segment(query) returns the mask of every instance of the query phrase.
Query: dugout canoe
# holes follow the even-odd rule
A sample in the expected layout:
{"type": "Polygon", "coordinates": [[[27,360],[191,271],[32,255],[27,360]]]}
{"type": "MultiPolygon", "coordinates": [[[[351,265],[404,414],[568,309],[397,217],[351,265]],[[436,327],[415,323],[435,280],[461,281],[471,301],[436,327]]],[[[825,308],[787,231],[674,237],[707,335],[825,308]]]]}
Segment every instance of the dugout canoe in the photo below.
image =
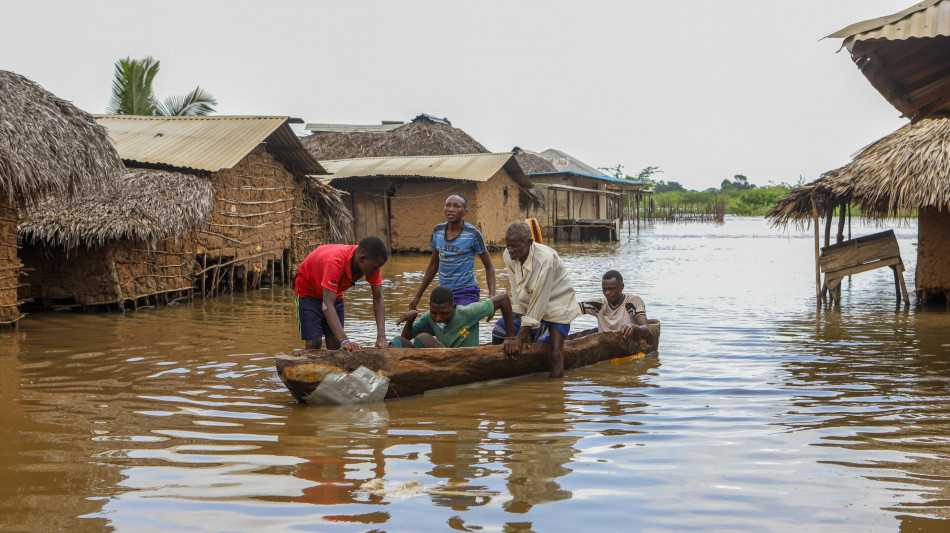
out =
{"type": "MultiPolygon", "coordinates": [[[[354,352],[342,350],[326,350],[276,354],[275,360],[278,375],[295,399],[303,403],[326,403],[311,396],[327,375],[352,372],[364,367],[389,379],[385,399],[398,398],[421,394],[426,391],[484,381],[550,371],[549,361],[550,343],[532,343],[516,359],[506,359],[501,345],[486,345],[462,348],[407,349],[403,348],[370,349],[354,352]]],[[[619,333],[599,333],[594,329],[570,335],[564,343],[564,365],[565,371],[609,359],[656,352],[660,334],[660,321],[649,319],[648,326],[654,338],[653,344],[640,339],[625,340],[619,333]]]]}

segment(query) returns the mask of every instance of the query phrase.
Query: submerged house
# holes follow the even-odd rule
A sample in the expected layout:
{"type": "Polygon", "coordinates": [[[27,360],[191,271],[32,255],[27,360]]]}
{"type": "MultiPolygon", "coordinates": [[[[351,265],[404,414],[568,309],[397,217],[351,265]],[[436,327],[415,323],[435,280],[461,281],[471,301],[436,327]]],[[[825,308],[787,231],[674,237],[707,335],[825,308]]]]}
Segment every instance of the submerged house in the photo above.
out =
{"type": "Polygon", "coordinates": [[[0,70],[0,121],[5,132],[0,137],[0,325],[15,325],[22,317],[19,288],[30,281],[21,263],[17,229],[23,209],[37,204],[47,197],[68,198],[78,190],[110,179],[122,170],[122,164],[104,129],[89,115],[66,101],[58,98],[27,78],[12,72],[0,70]]]}
{"type": "Polygon", "coordinates": [[[464,194],[468,200],[469,212],[465,220],[480,229],[489,246],[500,248],[504,245],[504,232],[511,221],[524,219],[537,200],[532,194],[533,186],[518,164],[513,153],[485,153],[453,155],[400,157],[369,157],[320,161],[331,174],[328,178],[332,186],[349,192],[357,239],[371,235],[380,237],[395,252],[427,252],[433,226],[444,222],[443,204],[447,196],[456,193],[464,194]]]}
{"type": "Polygon", "coordinates": [[[791,190],[766,216],[778,224],[813,222],[818,227],[820,219],[825,218],[825,247],[829,246],[833,214],[838,210],[839,218],[837,242],[841,242],[845,214],[849,205],[858,205],[866,216],[880,219],[911,214],[916,208],[918,219],[918,239],[915,284],[919,303],[926,303],[936,296],[950,304],[950,187],[950,118],[928,118],[906,125],[862,150],[851,163],[825,174],[814,182],[791,190]]]}
{"type": "Polygon", "coordinates": [[[207,223],[196,230],[193,238],[195,259],[199,266],[196,275],[199,290],[204,294],[213,294],[219,291],[260,287],[261,283],[288,283],[297,266],[313,248],[328,241],[350,241],[351,216],[344,206],[340,192],[309,176],[326,173],[289,127],[290,117],[245,116],[169,117],[101,115],[96,120],[108,130],[126,166],[186,173],[208,180],[215,191],[207,223]]]}
{"type": "Polygon", "coordinates": [[[31,270],[31,284],[21,292],[36,308],[134,308],[192,298],[199,265],[196,259],[194,232],[205,225],[211,216],[214,191],[209,179],[194,175],[151,169],[129,169],[119,178],[69,200],[50,198],[26,210],[20,227],[23,261],[31,270]]]}
{"type": "Polygon", "coordinates": [[[896,14],[854,24],[829,36],[844,39],[843,44],[850,52],[853,61],[880,93],[912,122],[865,148],[847,165],[826,173],[814,182],[792,190],[767,215],[779,224],[814,221],[817,235],[819,219],[825,217],[825,245],[829,246],[833,212],[839,207],[838,238],[841,243],[846,205],[858,205],[866,215],[880,219],[911,214],[916,209],[918,220],[918,238],[915,286],[919,304],[942,300],[950,306],[950,151],[950,34],[950,0],[926,0],[896,14]]]}
{"type": "Polygon", "coordinates": [[[514,151],[523,167],[529,168],[529,178],[543,196],[545,208],[533,210],[529,215],[539,220],[544,236],[552,240],[588,241],[593,240],[616,241],[625,216],[624,209],[625,196],[633,196],[638,206],[640,195],[645,194],[643,183],[614,178],[560,151],[548,150],[539,154],[516,147],[514,151]]]}
{"type": "Polygon", "coordinates": [[[469,199],[469,213],[465,219],[479,228],[491,246],[502,246],[504,229],[511,221],[525,218],[532,207],[539,205],[541,198],[511,153],[492,153],[465,132],[452,126],[448,119],[421,114],[408,123],[390,122],[372,125],[308,124],[311,135],[302,139],[303,144],[329,171],[332,186],[349,192],[348,202],[355,220],[354,229],[357,239],[370,235],[380,236],[394,252],[427,251],[432,228],[444,220],[443,208],[445,197],[457,191],[469,199]]]}

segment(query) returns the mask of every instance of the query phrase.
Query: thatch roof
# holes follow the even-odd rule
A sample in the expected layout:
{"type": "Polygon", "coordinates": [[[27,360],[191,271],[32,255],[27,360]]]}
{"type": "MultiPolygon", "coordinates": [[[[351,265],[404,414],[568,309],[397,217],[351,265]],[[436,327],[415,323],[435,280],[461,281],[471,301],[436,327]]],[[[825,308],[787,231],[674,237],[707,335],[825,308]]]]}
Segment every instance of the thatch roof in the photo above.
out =
{"type": "Polygon", "coordinates": [[[151,169],[129,169],[121,178],[111,181],[95,192],[85,192],[70,200],[49,197],[38,205],[25,210],[19,229],[21,237],[32,242],[41,240],[50,245],[61,245],[70,249],[83,244],[89,246],[100,246],[109,241],[121,239],[143,240],[153,247],[159,240],[172,236],[179,236],[202,225],[210,218],[214,191],[209,180],[192,175],[151,169]]]}
{"type": "Polygon", "coordinates": [[[842,201],[861,206],[866,215],[877,218],[883,218],[921,207],[934,207],[938,209],[950,209],[950,118],[921,119],[906,125],[862,150],[851,163],[825,174],[813,183],[792,190],[765,215],[778,224],[786,224],[791,221],[809,219],[814,216],[810,200],[813,196],[819,204],[819,215],[824,216],[842,201]]]}
{"type": "Polygon", "coordinates": [[[519,147],[512,148],[512,150],[519,165],[526,174],[554,173],[558,171],[556,167],[549,161],[536,152],[525,150],[519,147]]]}
{"type": "Polygon", "coordinates": [[[73,193],[82,185],[90,185],[110,180],[122,170],[122,163],[104,128],[98,125],[92,116],[50,93],[29,79],[12,72],[0,70],[0,187],[0,191],[12,197],[13,201],[21,205],[34,203],[47,194],[73,193]]]}
{"type": "Polygon", "coordinates": [[[446,120],[433,120],[426,115],[420,115],[407,124],[386,132],[377,133],[357,132],[316,132],[309,136],[301,138],[303,145],[319,160],[349,159],[367,157],[392,157],[489,153],[487,149],[462,130],[454,127],[446,120]]]}
{"type": "Polygon", "coordinates": [[[354,218],[343,197],[346,193],[331,186],[326,178],[310,176],[307,185],[307,191],[317,206],[327,217],[330,242],[339,243],[348,243],[354,241],[353,230],[354,218]]]}

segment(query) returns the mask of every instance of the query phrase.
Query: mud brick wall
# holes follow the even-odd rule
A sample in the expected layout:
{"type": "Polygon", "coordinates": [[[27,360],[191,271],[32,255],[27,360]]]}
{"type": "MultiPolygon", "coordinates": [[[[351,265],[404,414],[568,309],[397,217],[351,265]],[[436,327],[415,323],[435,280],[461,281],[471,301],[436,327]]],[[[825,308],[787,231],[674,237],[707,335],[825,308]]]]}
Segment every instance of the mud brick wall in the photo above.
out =
{"type": "Polygon", "coordinates": [[[327,215],[320,207],[318,203],[306,189],[306,184],[301,181],[295,184],[291,233],[291,272],[295,272],[299,266],[309,253],[318,246],[329,242],[329,229],[327,215]]]}
{"type": "Polygon", "coordinates": [[[950,290],[950,241],[950,211],[946,210],[939,211],[934,208],[921,208],[918,213],[918,238],[916,274],[916,291],[941,292],[950,290]]]}
{"type": "Polygon", "coordinates": [[[18,210],[10,202],[9,197],[4,193],[0,192],[0,324],[12,324],[18,321],[22,316],[19,309],[18,289],[21,263],[18,253],[17,238],[18,210]]]}
{"type": "Polygon", "coordinates": [[[445,222],[444,209],[445,200],[450,194],[461,193],[468,198],[470,211],[465,220],[479,228],[478,222],[472,215],[471,209],[477,190],[474,182],[451,180],[435,180],[422,182],[403,182],[397,185],[397,190],[390,200],[390,223],[393,249],[402,252],[417,252],[430,251],[428,246],[434,226],[445,222]]]}
{"type": "Polygon", "coordinates": [[[477,184],[475,198],[469,200],[469,214],[470,222],[480,229],[489,247],[503,248],[505,231],[510,223],[517,220],[524,220],[525,216],[519,205],[520,188],[504,170],[501,170],[488,180],[477,184]]]}
{"type": "Polygon", "coordinates": [[[292,174],[266,150],[265,145],[260,145],[234,167],[211,174],[210,178],[215,189],[213,212],[209,226],[197,234],[198,254],[206,254],[211,259],[231,258],[236,259],[249,270],[265,270],[269,261],[282,259],[283,251],[291,248],[291,233],[296,183],[292,174]]]}
{"type": "Polygon", "coordinates": [[[23,246],[23,263],[34,270],[28,276],[29,285],[24,296],[33,299],[32,306],[47,308],[74,304],[88,307],[120,305],[127,301],[177,291],[189,291],[194,284],[195,256],[187,239],[176,240],[169,238],[159,243],[151,253],[144,242],[116,241],[99,247],[89,248],[82,246],[69,250],[58,247],[48,247],[42,244],[28,244],[23,246]]]}
{"type": "Polygon", "coordinates": [[[23,245],[23,263],[33,270],[27,279],[29,284],[24,295],[35,300],[31,305],[38,307],[54,307],[74,304],[88,307],[120,305],[127,301],[178,291],[189,291],[193,287],[196,265],[190,239],[181,239],[176,243],[172,237],[159,243],[154,251],[149,252],[146,243],[123,240],[109,243],[101,247],[88,248],[84,246],[69,250],[37,244],[23,245]]]}

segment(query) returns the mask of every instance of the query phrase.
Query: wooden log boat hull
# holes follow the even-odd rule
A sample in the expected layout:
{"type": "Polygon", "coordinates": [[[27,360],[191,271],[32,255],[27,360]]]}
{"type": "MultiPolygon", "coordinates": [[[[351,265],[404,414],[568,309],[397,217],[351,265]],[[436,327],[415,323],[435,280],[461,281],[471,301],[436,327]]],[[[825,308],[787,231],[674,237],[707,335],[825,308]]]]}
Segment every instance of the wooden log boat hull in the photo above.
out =
{"type": "MultiPolygon", "coordinates": [[[[475,347],[407,349],[403,348],[367,349],[356,352],[341,350],[308,351],[294,354],[280,353],[275,356],[275,363],[279,377],[297,401],[305,402],[330,372],[352,372],[361,367],[380,373],[389,379],[389,387],[385,397],[389,399],[421,394],[427,391],[477,382],[549,371],[550,343],[533,343],[516,358],[506,358],[501,345],[484,345],[475,347]]],[[[598,333],[595,329],[572,334],[565,340],[563,352],[565,370],[588,365],[600,361],[656,351],[660,334],[660,321],[650,320],[648,325],[655,341],[651,344],[637,338],[626,340],[618,333],[598,333]]]]}

